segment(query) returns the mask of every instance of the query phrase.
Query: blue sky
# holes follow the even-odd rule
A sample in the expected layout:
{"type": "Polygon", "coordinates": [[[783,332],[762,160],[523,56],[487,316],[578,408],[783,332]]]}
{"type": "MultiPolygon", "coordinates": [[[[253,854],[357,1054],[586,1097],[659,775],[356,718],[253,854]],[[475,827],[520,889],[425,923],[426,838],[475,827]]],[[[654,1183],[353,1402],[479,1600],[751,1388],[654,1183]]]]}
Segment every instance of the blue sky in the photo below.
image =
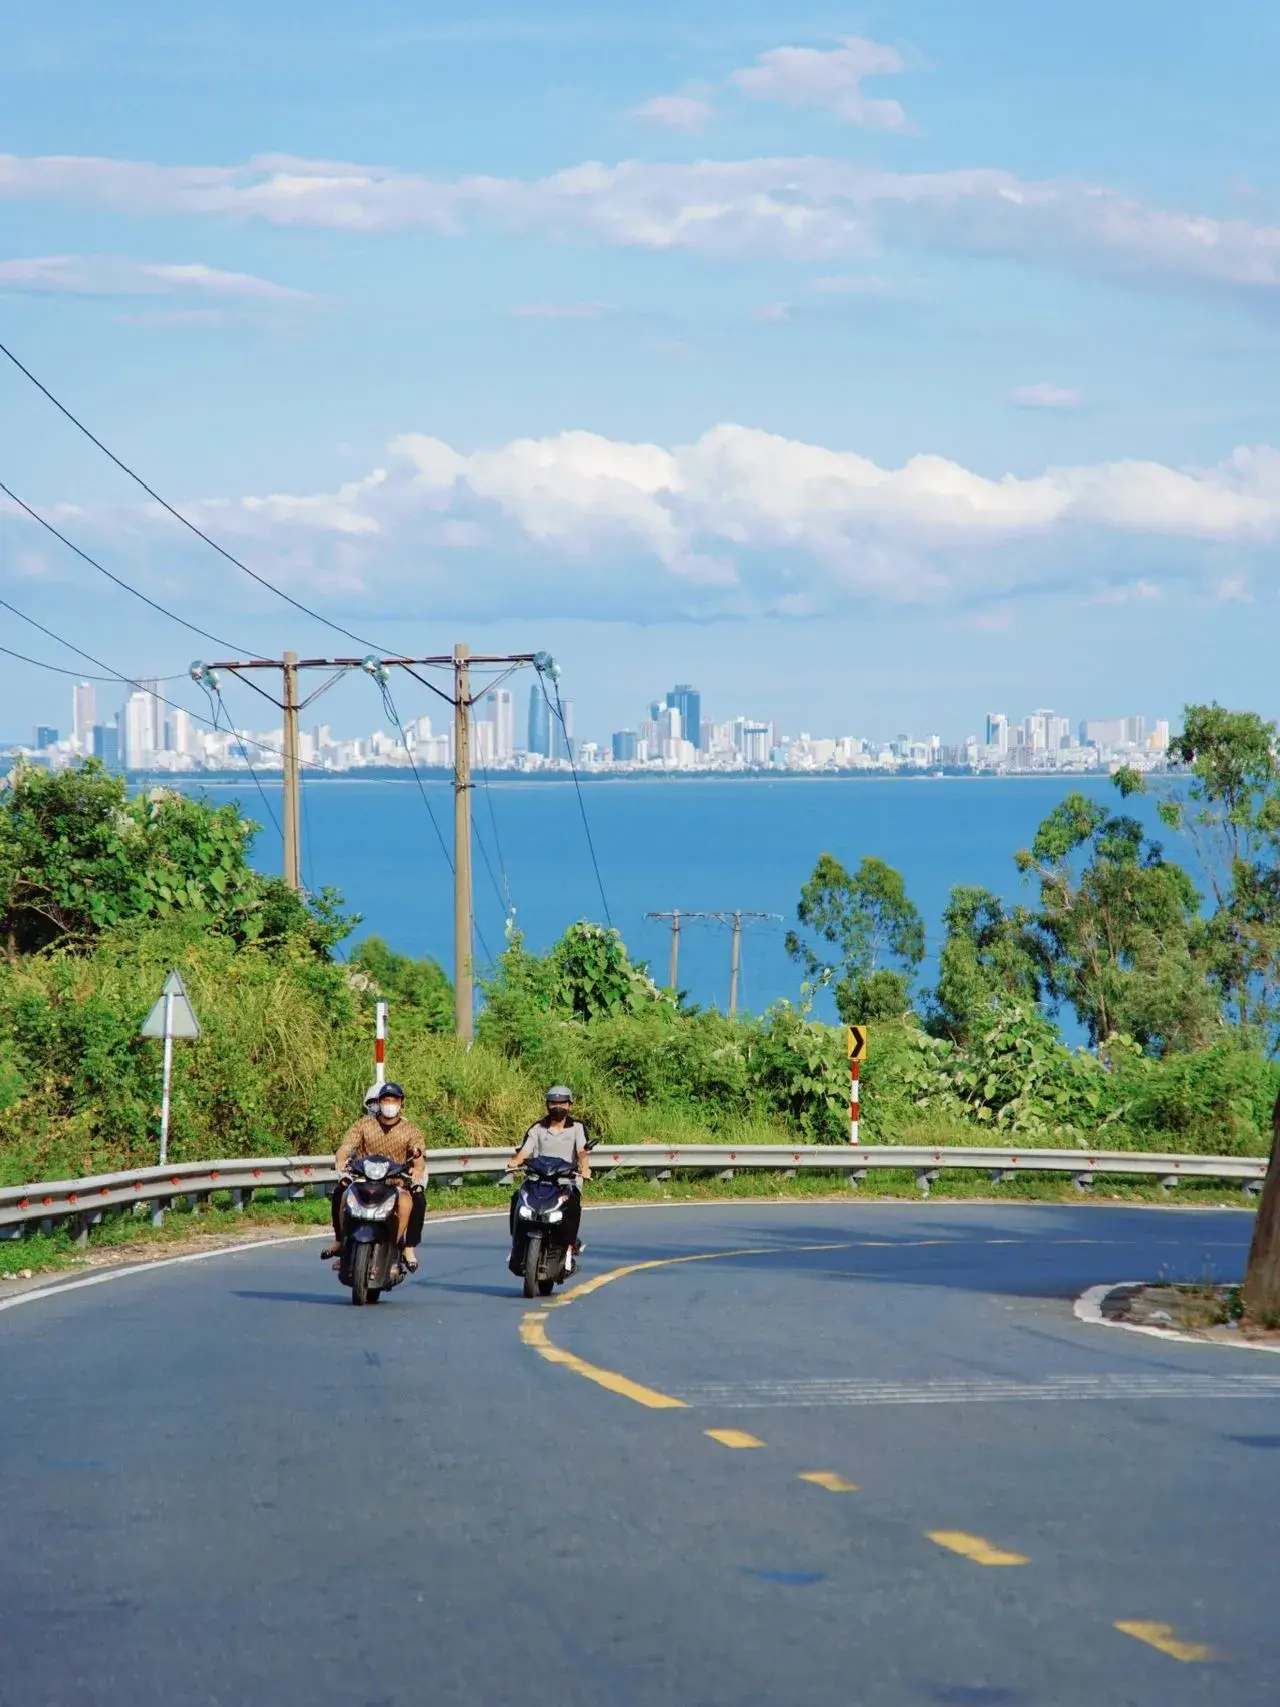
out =
{"type": "MultiPolygon", "coordinates": [[[[1174,4],[788,6],[703,0],[643,7],[212,4],[190,21],[163,5],[16,2],[0,69],[0,325],[4,341],[153,484],[293,596],[398,648],[547,647],[561,655],[585,733],[633,722],[651,693],[677,679],[698,681],[711,713],[776,716],[786,727],[876,735],[976,729],[987,707],[1156,715],[1209,695],[1279,713],[1269,651],[1280,484],[1275,378],[1280,287],[1280,18],[1266,9],[1174,4]]],[[[0,372],[0,479],[103,562],[182,614],[259,650],[339,646],[164,520],[13,371],[0,372]]],[[[0,500],[0,596],[128,674],[169,674],[210,648],[112,589],[0,500]]],[[[0,735],[66,719],[62,681],[13,663],[0,680],[0,735]]],[[[77,661],[3,611],[4,644],[73,669],[77,661]]],[[[362,728],[376,713],[355,686],[332,704],[336,724],[362,728]]]]}

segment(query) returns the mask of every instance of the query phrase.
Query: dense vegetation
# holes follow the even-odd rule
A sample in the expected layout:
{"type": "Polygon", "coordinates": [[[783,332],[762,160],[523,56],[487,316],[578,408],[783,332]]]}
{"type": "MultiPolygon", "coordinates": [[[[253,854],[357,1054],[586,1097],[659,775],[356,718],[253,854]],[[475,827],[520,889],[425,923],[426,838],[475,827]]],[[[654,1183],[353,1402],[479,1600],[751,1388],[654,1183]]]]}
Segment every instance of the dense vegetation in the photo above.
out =
{"type": "Polygon", "coordinates": [[[1177,745],[1183,772],[1159,800],[1160,817],[1184,836],[1198,865],[1186,871],[1122,807],[1144,779],[1121,772],[1119,811],[1071,793],[1016,856],[1031,898],[1017,907],[978,887],[956,886],[946,911],[935,986],[920,989],[924,927],[898,873],[870,857],[853,868],[824,852],[802,892],[788,946],[801,974],[796,1001],[734,1022],[657,987],[614,931],[582,921],[544,955],[513,939],[485,985],[476,1045],[466,1052],[450,1036],[452,992],[445,972],[367,937],[344,962],[337,953],[356,925],[331,892],[303,900],[247,863],[254,827],[231,808],[162,792],[135,798],[97,766],[12,773],[0,805],[0,1181],[94,1171],[154,1157],[159,1047],[137,1033],[169,967],[181,967],[205,1030],[199,1044],[177,1046],[172,1143],[176,1157],[331,1150],[372,1074],[371,1007],[380,994],[392,1002],[391,1065],[436,1144],[508,1142],[536,1111],[546,1081],[569,1079],[595,1129],[618,1142],[704,1137],[838,1141],[845,1135],[847,1075],[841,1032],[810,1017],[817,992],[829,989],[841,1018],[877,1024],[864,1078],[864,1131],[869,1142],[964,1142],[1005,1133],[1048,1144],[1263,1153],[1280,1074],[1280,777],[1273,725],[1216,707],[1190,707],[1177,745]],[[1090,1046],[1067,1048],[1054,1021],[1072,1014],[1090,1046]]]}

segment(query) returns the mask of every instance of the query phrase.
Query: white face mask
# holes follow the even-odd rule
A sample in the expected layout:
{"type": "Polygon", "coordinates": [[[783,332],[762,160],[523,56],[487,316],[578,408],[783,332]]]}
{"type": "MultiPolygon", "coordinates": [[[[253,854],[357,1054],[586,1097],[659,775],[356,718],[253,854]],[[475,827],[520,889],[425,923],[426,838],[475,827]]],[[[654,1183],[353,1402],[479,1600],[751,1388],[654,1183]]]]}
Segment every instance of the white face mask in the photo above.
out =
{"type": "Polygon", "coordinates": [[[401,1109],[401,1104],[393,1100],[380,1102],[379,1107],[379,1113],[384,1120],[394,1120],[399,1116],[401,1109]]]}

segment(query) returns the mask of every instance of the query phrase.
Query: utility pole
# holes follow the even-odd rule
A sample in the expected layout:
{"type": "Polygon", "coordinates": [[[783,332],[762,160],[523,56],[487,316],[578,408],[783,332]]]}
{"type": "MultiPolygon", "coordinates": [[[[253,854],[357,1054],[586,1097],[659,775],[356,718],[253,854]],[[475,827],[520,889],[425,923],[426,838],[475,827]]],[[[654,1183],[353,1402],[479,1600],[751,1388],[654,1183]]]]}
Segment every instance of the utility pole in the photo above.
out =
{"type": "Polygon", "coordinates": [[[279,658],[194,663],[189,671],[193,679],[212,693],[218,693],[218,672],[227,671],[240,676],[283,715],[284,817],[284,878],[293,889],[301,889],[300,759],[297,716],[347,672],[361,669],[385,688],[390,668],[403,668],[454,708],[454,816],[455,1026],[457,1035],[469,1043],[473,1036],[474,985],[470,727],[473,703],[470,672],[473,665],[510,671],[531,664],[545,677],[558,682],[559,668],[549,653],[474,655],[460,642],[449,656],[300,658],[292,651],[279,658]],[[249,673],[263,670],[282,672],[283,694],[280,700],[256,684],[249,673]],[[308,670],[330,671],[327,679],[303,699],[298,696],[298,672],[308,670]],[[453,671],[452,695],[416,673],[419,667],[453,671]]]}
{"type": "Polygon", "coordinates": [[[644,917],[654,920],[669,920],[671,928],[671,943],[668,987],[677,991],[678,954],[680,931],[686,921],[708,921],[732,926],[729,1002],[728,1009],[729,1018],[736,1016],[741,966],[741,941],[744,922],[780,921],[781,916],[761,911],[682,911],[677,909],[669,912],[648,912],[644,917]]]}
{"type": "Polygon", "coordinates": [[[469,647],[461,642],[455,646],[453,657],[454,691],[454,850],[455,1034],[469,1045],[473,1036],[473,927],[471,789],[469,647]]]}
{"type": "Polygon", "coordinates": [[[285,883],[294,890],[302,889],[301,866],[300,762],[298,736],[298,656],[296,652],[285,651],[282,660],[283,694],[283,859],[285,883]]]}

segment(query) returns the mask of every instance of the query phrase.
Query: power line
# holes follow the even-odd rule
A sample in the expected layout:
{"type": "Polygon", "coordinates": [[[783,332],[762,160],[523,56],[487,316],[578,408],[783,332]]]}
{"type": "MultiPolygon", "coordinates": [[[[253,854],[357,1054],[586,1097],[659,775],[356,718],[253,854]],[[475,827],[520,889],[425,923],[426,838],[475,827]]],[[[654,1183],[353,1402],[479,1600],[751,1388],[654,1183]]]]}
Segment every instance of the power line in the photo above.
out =
{"type": "Polygon", "coordinates": [[[360,644],[382,650],[376,643],[334,622],[300,601],[251,568],[215,540],[165,499],[139,474],[119,457],[100,439],[25,366],[11,349],[0,342],[0,352],[60,413],[119,469],[172,517],[226,560],[257,583],[312,619],[360,644]]]}
{"type": "Polygon", "coordinates": [[[611,915],[587,815],[585,804],[562,705],[558,682],[553,675],[552,684],[555,691],[555,703],[553,707],[546,688],[546,672],[542,667],[535,665],[545,701],[549,710],[558,720],[564,736],[564,743],[573,778],[580,813],[589,852],[607,923],[612,928],[611,915]]]}
{"type": "MultiPolygon", "coordinates": [[[[110,665],[21,611],[7,600],[0,598],[0,608],[5,609],[55,642],[65,647],[109,674],[102,678],[118,681],[152,697],[158,702],[174,710],[181,710],[198,722],[221,733],[211,720],[185,706],[180,705],[154,690],[153,686],[114,671],[110,665]]],[[[260,751],[284,758],[282,751],[250,735],[249,742],[260,751]]],[[[242,743],[245,737],[235,732],[242,743]]]]}
{"type": "MultiPolygon", "coordinates": [[[[264,807],[277,834],[282,836],[281,827],[261,781],[251,762],[243,739],[235,729],[228,715],[229,734],[238,741],[242,756],[262,800],[264,807]]],[[[210,684],[202,677],[199,684],[206,692],[213,715],[213,726],[217,731],[219,708],[225,715],[226,710],[220,690],[210,684]]]]}
{"type": "Polygon", "coordinates": [[[29,517],[83,561],[121,588],[159,613],[194,633],[219,645],[239,650],[233,643],[190,622],[156,601],[107,568],[68,538],[22,499],[8,486],[0,481],[0,490],[29,517]]]}

